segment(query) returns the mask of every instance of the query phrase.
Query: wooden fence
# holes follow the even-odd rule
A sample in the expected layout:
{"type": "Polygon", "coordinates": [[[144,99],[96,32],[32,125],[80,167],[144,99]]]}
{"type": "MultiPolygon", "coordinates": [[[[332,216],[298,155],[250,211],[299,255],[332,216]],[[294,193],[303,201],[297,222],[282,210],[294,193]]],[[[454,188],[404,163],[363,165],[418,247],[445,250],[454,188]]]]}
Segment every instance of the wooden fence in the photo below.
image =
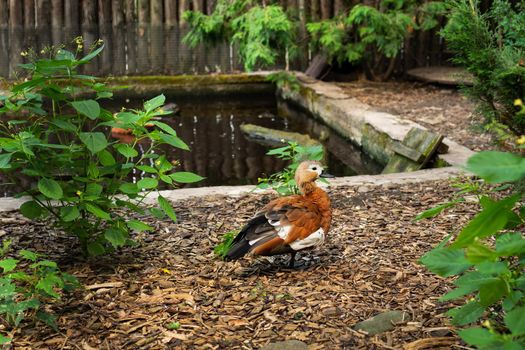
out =
{"type": "MultiPolygon", "coordinates": [[[[21,53],[30,47],[38,52],[48,46],[71,42],[75,37],[82,36],[86,41],[88,46],[99,38],[103,40],[107,47],[86,73],[101,75],[166,74],[221,72],[230,72],[241,68],[235,55],[235,49],[226,44],[210,49],[201,47],[190,49],[180,41],[187,31],[182,15],[185,10],[196,10],[208,13],[214,10],[215,0],[0,0],[0,77],[13,77],[19,63],[25,61],[21,53]]],[[[397,65],[397,72],[419,66],[446,64],[447,58],[443,56],[444,46],[440,38],[433,32],[422,32],[415,35],[407,42],[397,65]]],[[[282,5],[291,11],[296,11],[300,7],[304,9],[305,17],[312,20],[329,18],[359,2],[374,5],[374,0],[280,0],[282,5]]]]}

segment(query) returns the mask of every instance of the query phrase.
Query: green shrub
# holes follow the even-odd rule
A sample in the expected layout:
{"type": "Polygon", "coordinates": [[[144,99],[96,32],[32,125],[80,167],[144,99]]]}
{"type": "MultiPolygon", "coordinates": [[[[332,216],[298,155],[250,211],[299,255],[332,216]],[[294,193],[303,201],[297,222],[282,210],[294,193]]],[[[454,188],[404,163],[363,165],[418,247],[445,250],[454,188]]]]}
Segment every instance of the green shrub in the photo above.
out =
{"type": "Polygon", "coordinates": [[[376,7],[359,4],[352,7],[348,14],[341,15],[332,19],[310,23],[306,26],[312,37],[311,43],[314,49],[320,50],[328,56],[330,61],[356,63],[363,63],[367,71],[374,80],[384,80],[389,78],[394,69],[395,59],[401,50],[405,41],[414,30],[429,30],[435,27],[440,23],[435,19],[437,15],[444,13],[446,6],[443,2],[439,1],[428,2],[420,5],[418,1],[410,0],[384,0],[376,7]]]}
{"type": "MultiPolygon", "coordinates": [[[[44,310],[43,305],[59,300],[64,292],[69,292],[79,286],[77,279],[72,275],[61,272],[54,261],[43,259],[39,254],[26,250],[21,250],[17,253],[21,259],[5,258],[10,242],[4,240],[1,254],[0,267],[2,271],[0,275],[0,314],[7,325],[13,328],[17,327],[27,316],[38,319],[56,330],[55,316],[44,310]]],[[[11,340],[7,337],[0,334],[0,345],[11,340]]]]}
{"type": "Polygon", "coordinates": [[[428,210],[418,215],[417,219],[432,217],[449,207],[463,200],[462,194],[472,193],[477,197],[480,208],[479,213],[463,227],[453,241],[449,244],[452,234],[434,249],[423,256],[420,261],[431,271],[443,277],[458,276],[453,285],[457,287],[442,297],[441,301],[458,300],[464,304],[448,311],[448,315],[452,318],[452,323],[459,326],[474,325],[458,331],[459,336],[466,342],[481,349],[521,349],[525,348],[525,238],[521,231],[525,218],[525,206],[521,201],[525,193],[525,158],[506,152],[487,151],[476,154],[468,160],[467,169],[489,184],[506,183],[489,191],[476,182],[462,186],[463,190],[453,201],[428,210]],[[501,190],[509,190],[509,194],[500,199],[495,199],[493,194],[501,190]]]}
{"type": "Polygon", "coordinates": [[[448,23],[442,31],[442,35],[446,41],[448,47],[454,54],[453,62],[466,68],[475,77],[473,86],[464,88],[467,94],[477,102],[479,112],[485,116],[488,123],[495,121],[509,125],[514,131],[525,132],[525,119],[523,114],[516,114],[515,100],[525,95],[525,4],[521,2],[514,6],[507,0],[497,0],[493,2],[487,12],[482,13],[477,0],[449,0],[448,23]]]}
{"type": "Polygon", "coordinates": [[[238,230],[233,230],[228,232],[223,235],[221,243],[214,247],[214,252],[216,256],[223,260],[226,256],[233,242],[233,241],[239,232],[238,230]]]}
{"type": "Polygon", "coordinates": [[[133,242],[130,237],[130,231],[151,231],[152,227],[142,221],[128,218],[126,211],[162,218],[166,215],[175,221],[176,215],[167,200],[158,194],[158,207],[144,208],[142,204],[147,194],[156,191],[160,180],[168,184],[195,182],[201,180],[200,176],[185,172],[173,172],[173,165],[157,150],[163,143],[185,150],[190,150],[170,126],[156,119],[169,113],[162,109],[166,97],[161,95],[145,102],[141,110],[122,110],[114,115],[103,108],[98,101],[112,97],[112,92],[105,84],[90,76],[78,74],[77,69],[98,55],[104,47],[100,46],[81,59],[73,53],[63,49],[54,50],[50,58],[40,58],[22,66],[30,76],[27,80],[12,87],[9,96],[0,97],[4,105],[0,110],[0,169],[11,181],[24,189],[20,195],[32,197],[20,207],[22,214],[31,219],[47,219],[51,217],[56,225],[79,239],[83,252],[90,255],[99,255],[133,242]],[[129,129],[135,138],[130,144],[121,143],[108,137],[110,127],[129,129]],[[128,179],[132,171],[145,172],[147,176],[134,183],[128,179]],[[30,186],[20,180],[19,173],[32,179],[30,186]],[[137,151],[139,143],[145,146],[142,155],[137,151]],[[153,130],[148,129],[148,125],[155,126],[153,130]]]}
{"type": "Polygon", "coordinates": [[[251,71],[257,66],[271,66],[275,65],[278,57],[286,51],[290,57],[296,53],[297,47],[295,40],[295,25],[288,17],[281,6],[276,5],[258,6],[251,0],[219,0],[213,13],[209,15],[194,11],[188,11],[184,13],[184,18],[188,23],[190,30],[183,40],[193,47],[201,43],[210,44],[227,41],[236,46],[242,63],[247,71],[251,71]]]}
{"type": "MultiPolygon", "coordinates": [[[[299,190],[294,179],[296,169],[301,162],[307,160],[315,160],[319,161],[323,159],[323,146],[300,146],[295,142],[291,142],[289,141],[287,146],[274,149],[267,152],[267,155],[271,155],[284,160],[290,161],[289,165],[281,171],[264,178],[260,178],[258,182],[257,188],[262,189],[266,189],[271,188],[283,196],[294,194],[298,194],[299,190]]],[[[326,181],[325,179],[321,179],[321,181],[326,181]]]]}

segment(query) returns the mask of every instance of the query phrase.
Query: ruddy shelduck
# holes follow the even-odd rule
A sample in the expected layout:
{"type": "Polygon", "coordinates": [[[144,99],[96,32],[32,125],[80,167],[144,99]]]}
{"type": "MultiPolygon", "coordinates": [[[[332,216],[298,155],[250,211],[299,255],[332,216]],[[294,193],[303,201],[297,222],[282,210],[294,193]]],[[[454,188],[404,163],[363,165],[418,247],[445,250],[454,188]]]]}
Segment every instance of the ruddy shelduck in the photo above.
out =
{"type": "Polygon", "coordinates": [[[322,189],[316,185],[316,180],[320,177],[334,177],[325,173],[322,165],[315,161],[304,161],[298,167],[295,174],[295,180],[301,194],[278,198],[270,202],[245,225],[233,241],[227,255],[228,260],[238,259],[250,252],[257,255],[268,256],[291,253],[289,266],[293,268],[296,253],[302,250],[315,247],[323,243],[331,225],[331,206],[328,194],[322,189]]]}

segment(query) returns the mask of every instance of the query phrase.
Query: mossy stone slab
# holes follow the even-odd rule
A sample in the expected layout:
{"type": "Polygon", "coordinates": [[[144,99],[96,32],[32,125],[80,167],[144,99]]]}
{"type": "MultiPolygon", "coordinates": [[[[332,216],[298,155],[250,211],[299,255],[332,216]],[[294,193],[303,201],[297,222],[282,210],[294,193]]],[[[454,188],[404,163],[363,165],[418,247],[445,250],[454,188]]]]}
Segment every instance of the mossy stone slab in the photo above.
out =
{"type": "Polygon", "coordinates": [[[411,128],[401,143],[392,145],[391,149],[394,153],[383,170],[383,174],[403,172],[414,171],[422,169],[438,149],[444,137],[443,135],[437,134],[430,131],[417,128],[411,128]]]}
{"type": "Polygon", "coordinates": [[[263,350],[307,350],[308,348],[307,344],[301,341],[295,340],[285,340],[287,341],[282,341],[268,344],[262,348],[260,349],[263,350]]]}

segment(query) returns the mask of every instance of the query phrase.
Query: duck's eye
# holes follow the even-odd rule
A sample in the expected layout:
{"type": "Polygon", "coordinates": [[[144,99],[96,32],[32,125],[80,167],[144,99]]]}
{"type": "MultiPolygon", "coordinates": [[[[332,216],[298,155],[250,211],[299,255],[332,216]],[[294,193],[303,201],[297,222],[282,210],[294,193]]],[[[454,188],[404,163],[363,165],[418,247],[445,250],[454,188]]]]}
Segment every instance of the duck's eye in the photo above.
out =
{"type": "Polygon", "coordinates": [[[313,167],[312,170],[316,171],[317,169],[317,167],[313,167]]]}

